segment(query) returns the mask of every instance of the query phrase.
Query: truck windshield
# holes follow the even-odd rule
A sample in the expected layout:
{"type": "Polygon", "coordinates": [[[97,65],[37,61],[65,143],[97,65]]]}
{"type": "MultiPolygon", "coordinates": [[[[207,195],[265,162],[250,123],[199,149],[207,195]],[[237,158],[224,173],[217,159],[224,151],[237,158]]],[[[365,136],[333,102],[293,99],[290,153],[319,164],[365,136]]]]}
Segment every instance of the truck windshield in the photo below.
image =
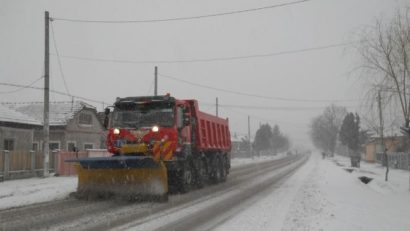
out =
{"type": "Polygon", "coordinates": [[[147,106],[141,107],[137,105],[133,105],[132,107],[116,107],[113,114],[113,127],[131,127],[135,128],[150,127],[156,125],[164,127],[170,127],[174,125],[174,118],[173,111],[172,107],[163,107],[147,106]]]}

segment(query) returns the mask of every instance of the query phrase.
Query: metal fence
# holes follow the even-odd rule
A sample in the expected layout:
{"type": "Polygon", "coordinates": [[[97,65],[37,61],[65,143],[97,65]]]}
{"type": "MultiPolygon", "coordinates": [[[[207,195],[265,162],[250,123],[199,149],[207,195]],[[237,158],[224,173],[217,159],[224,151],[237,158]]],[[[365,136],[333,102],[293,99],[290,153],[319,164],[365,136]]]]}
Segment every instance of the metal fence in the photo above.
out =
{"type": "MultiPolygon", "coordinates": [[[[396,152],[398,153],[388,153],[387,155],[388,159],[389,167],[394,168],[406,170],[409,170],[410,162],[410,153],[396,152]]],[[[383,164],[384,160],[383,153],[376,153],[376,162],[380,164],[383,164]]]]}

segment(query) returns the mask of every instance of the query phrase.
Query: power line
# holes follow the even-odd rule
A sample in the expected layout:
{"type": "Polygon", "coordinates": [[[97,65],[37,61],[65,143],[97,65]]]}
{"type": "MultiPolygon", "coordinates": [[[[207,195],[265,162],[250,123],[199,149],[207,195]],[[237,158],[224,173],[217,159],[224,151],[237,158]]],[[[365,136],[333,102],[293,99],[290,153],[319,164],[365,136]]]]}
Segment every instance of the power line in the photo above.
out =
{"type": "Polygon", "coordinates": [[[348,42],[346,43],[340,43],[328,45],[312,47],[292,50],[283,51],[275,52],[260,54],[254,54],[238,56],[217,57],[211,58],[184,59],[170,60],[152,60],[140,61],[136,60],[114,59],[107,59],[101,58],[87,57],[64,55],[60,55],[62,58],[78,60],[100,62],[110,62],[114,63],[135,64],[163,64],[186,63],[200,63],[207,62],[224,61],[239,60],[257,58],[262,58],[293,54],[301,53],[339,47],[344,47],[352,45],[355,42],[348,42]]]}
{"type": "Polygon", "coordinates": [[[357,99],[339,100],[327,100],[307,99],[289,98],[279,97],[267,96],[254,94],[231,90],[219,88],[201,84],[196,83],[185,80],[180,79],[172,76],[160,74],[157,75],[180,82],[195,86],[222,92],[229,93],[237,95],[252,97],[257,98],[273,100],[285,101],[302,102],[332,102],[330,103],[337,102],[345,102],[358,101],[357,99]]]}
{"type": "Polygon", "coordinates": [[[248,112],[244,112],[236,110],[231,109],[233,108],[222,107],[224,110],[232,112],[236,114],[241,114],[245,116],[252,116],[250,117],[255,118],[261,122],[269,122],[275,124],[283,123],[290,124],[294,126],[304,126],[307,124],[303,123],[298,123],[286,121],[282,119],[276,119],[272,118],[270,119],[252,114],[251,114],[248,112]]]}
{"type": "MultiPolygon", "coordinates": [[[[229,108],[247,109],[258,110],[264,110],[283,111],[305,111],[314,110],[312,111],[319,110],[323,110],[327,107],[296,107],[276,106],[278,107],[272,106],[265,106],[245,105],[238,105],[222,104],[217,105],[220,107],[229,108]]],[[[347,106],[347,108],[356,108],[356,106],[347,106]]],[[[208,103],[203,103],[201,104],[208,105],[212,105],[214,104],[208,103]]]]}
{"type": "Polygon", "coordinates": [[[258,11],[266,10],[294,5],[304,3],[311,0],[300,0],[296,1],[278,4],[260,7],[240,10],[232,11],[217,13],[207,14],[194,16],[180,17],[169,18],[157,19],[133,20],[90,20],[84,19],[62,18],[56,17],[51,20],[60,21],[72,22],[81,23],[106,23],[110,24],[127,23],[155,23],[164,22],[181,21],[196,20],[206,18],[224,16],[237,14],[248,13],[258,11]]]}
{"type": "MultiPolygon", "coordinates": [[[[38,79],[34,80],[34,81],[27,85],[19,85],[17,89],[10,91],[6,91],[0,92],[0,94],[6,94],[18,92],[18,91],[23,90],[27,88],[30,88],[31,87],[40,80],[44,78],[44,76],[43,76],[38,79]]],[[[10,86],[9,84],[8,86],[10,86]]],[[[14,85],[13,87],[15,87],[14,85]]]]}
{"type": "Polygon", "coordinates": [[[152,88],[153,88],[155,80],[152,80],[149,87],[147,92],[146,95],[148,95],[152,88]]]}
{"type": "MultiPolygon", "coordinates": [[[[14,87],[26,88],[39,90],[44,90],[44,88],[40,87],[31,86],[27,85],[16,84],[12,83],[8,83],[0,82],[0,85],[14,87]]],[[[45,77],[42,77],[39,79],[43,78],[45,77]]],[[[37,82],[39,80],[38,78],[37,82]]]]}
{"type": "Polygon", "coordinates": [[[51,24],[51,28],[53,43],[56,53],[57,59],[59,66],[60,74],[63,80],[64,86],[67,92],[67,94],[71,94],[70,93],[68,89],[67,85],[63,71],[61,60],[59,54],[57,47],[57,45],[55,37],[54,28],[52,22],[51,24]]]}
{"type": "MultiPolygon", "coordinates": [[[[111,104],[106,102],[79,96],[78,96],[70,94],[55,90],[50,89],[50,92],[61,95],[75,98],[80,99],[91,102],[102,104],[106,104],[110,105],[111,104]]],[[[6,86],[17,87],[21,87],[33,89],[38,90],[44,90],[44,88],[42,87],[27,86],[18,84],[0,82],[0,85],[6,86]]]]}

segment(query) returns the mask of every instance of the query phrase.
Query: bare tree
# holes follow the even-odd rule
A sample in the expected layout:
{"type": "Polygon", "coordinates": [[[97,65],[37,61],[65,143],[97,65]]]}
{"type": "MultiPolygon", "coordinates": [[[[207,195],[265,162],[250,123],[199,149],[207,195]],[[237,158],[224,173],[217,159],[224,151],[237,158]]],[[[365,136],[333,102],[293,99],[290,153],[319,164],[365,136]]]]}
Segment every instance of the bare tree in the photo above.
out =
{"type": "MultiPolygon", "coordinates": [[[[408,4],[408,6],[398,10],[392,19],[387,21],[379,18],[374,25],[368,28],[363,32],[361,41],[357,48],[362,58],[362,66],[372,77],[370,84],[372,92],[378,91],[383,92],[387,99],[396,99],[399,103],[400,110],[402,115],[404,126],[408,131],[410,120],[410,74],[409,64],[410,44],[410,9],[408,4]]],[[[383,124],[381,106],[379,103],[380,117],[380,126],[381,140],[383,140],[383,124]]],[[[384,156],[386,163],[386,182],[387,180],[389,171],[386,150],[384,147],[384,156]]]]}
{"type": "Polygon", "coordinates": [[[314,145],[318,148],[322,149],[324,151],[329,152],[332,156],[335,151],[338,134],[344,118],[347,113],[346,108],[338,106],[332,104],[324,109],[323,114],[316,117],[312,120],[310,134],[312,140],[314,145]]]}
{"type": "Polygon", "coordinates": [[[367,28],[363,31],[361,41],[357,47],[362,59],[361,65],[367,72],[368,76],[372,77],[368,83],[372,90],[377,91],[382,90],[387,98],[392,97],[398,100],[403,118],[404,126],[408,128],[410,121],[410,71],[409,66],[410,56],[410,7],[397,10],[394,16],[389,22],[379,18],[374,25],[367,28]]]}

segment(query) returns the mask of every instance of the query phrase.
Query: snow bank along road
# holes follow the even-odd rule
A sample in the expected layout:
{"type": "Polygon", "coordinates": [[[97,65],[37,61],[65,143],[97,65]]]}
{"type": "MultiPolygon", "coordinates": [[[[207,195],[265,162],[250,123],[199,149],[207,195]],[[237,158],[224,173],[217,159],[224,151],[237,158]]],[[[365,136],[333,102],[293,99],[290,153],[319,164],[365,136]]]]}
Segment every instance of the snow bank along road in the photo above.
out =
{"type": "Polygon", "coordinates": [[[105,230],[109,229],[124,230],[191,230],[196,229],[201,230],[212,229],[235,215],[239,210],[243,209],[243,202],[252,198],[262,191],[278,182],[286,180],[287,176],[300,166],[307,160],[308,156],[288,156],[282,159],[275,160],[235,167],[231,171],[227,182],[210,186],[184,194],[171,195],[168,203],[154,203],[146,202],[134,203],[118,200],[96,201],[83,201],[70,198],[68,199],[38,204],[15,208],[0,210],[0,230],[29,230],[38,229],[61,230],[105,230]]]}

